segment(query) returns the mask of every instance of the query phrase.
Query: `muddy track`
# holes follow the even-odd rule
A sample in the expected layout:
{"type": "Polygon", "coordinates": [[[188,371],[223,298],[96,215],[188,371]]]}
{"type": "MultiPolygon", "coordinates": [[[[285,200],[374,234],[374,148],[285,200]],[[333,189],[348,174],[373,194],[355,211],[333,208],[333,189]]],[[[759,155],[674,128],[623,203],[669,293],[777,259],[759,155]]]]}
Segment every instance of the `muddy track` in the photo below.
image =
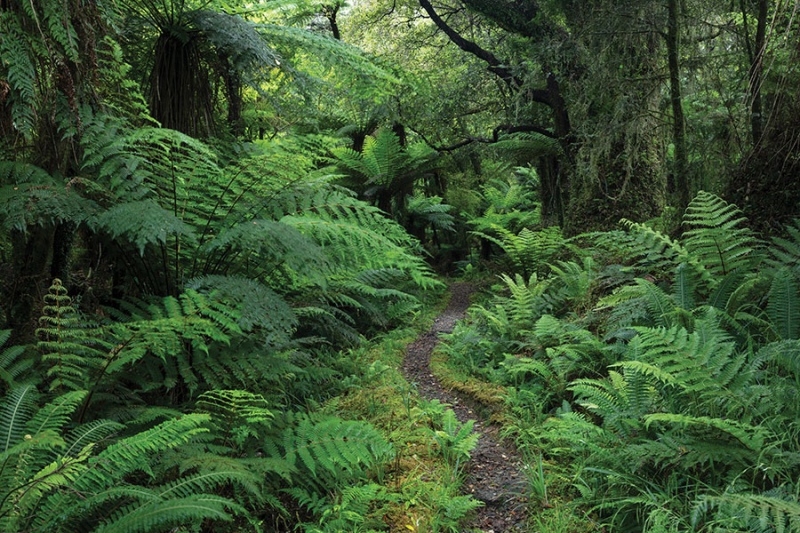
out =
{"type": "Polygon", "coordinates": [[[408,346],[404,360],[403,371],[408,381],[416,385],[421,396],[427,399],[437,399],[450,405],[462,423],[470,419],[475,420],[474,430],[480,434],[478,444],[473,451],[464,490],[485,504],[477,510],[476,517],[466,530],[485,533],[524,532],[526,506],[524,496],[526,481],[521,471],[521,461],[517,452],[510,446],[500,441],[497,436],[499,429],[480,416],[480,409],[468,399],[443,388],[430,369],[430,356],[439,341],[439,334],[452,332],[457,321],[464,318],[474,286],[464,283],[457,283],[450,286],[451,298],[449,305],[437,318],[429,331],[421,335],[408,346]]]}

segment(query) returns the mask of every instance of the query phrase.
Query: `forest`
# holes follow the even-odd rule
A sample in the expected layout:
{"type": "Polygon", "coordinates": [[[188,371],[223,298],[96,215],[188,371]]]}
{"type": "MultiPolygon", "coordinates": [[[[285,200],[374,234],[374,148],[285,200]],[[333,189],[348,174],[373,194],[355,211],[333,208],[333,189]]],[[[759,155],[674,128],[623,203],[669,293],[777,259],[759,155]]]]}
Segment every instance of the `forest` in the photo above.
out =
{"type": "Polygon", "coordinates": [[[0,0],[0,530],[8,532],[545,533],[800,532],[800,15],[796,0],[0,0]],[[487,497],[476,486],[483,438],[492,438],[511,472],[513,497],[487,497]],[[428,344],[423,368],[410,375],[408,359],[415,341],[428,344]],[[429,377],[455,397],[431,397],[421,382],[429,377]],[[492,527],[490,508],[504,517],[492,527]]]}

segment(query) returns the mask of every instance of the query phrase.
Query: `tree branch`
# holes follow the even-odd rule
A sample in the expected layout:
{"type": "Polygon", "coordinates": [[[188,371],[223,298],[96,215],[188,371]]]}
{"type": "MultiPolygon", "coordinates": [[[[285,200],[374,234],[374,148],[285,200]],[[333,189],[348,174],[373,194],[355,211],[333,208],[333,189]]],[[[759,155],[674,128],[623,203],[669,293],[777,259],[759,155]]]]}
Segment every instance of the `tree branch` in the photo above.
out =
{"type": "Polygon", "coordinates": [[[437,27],[448,36],[448,38],[462,50],[471,54],[488,63],[488,70],[502,79],[510,86],[520,88],[523,84],[522,80],[515,76],[511,70],[504,66],[500,60],[489,51],[485,50],[475,43],[464,38],[441,18],[435,10],[429,0],[419,0],[420,4],[437,27]]]}
{"type": "Polygon", "coordinates": [[[520,125],[518,126],[507,124],[497,126],[493,129],[491,138],[481,137],[469,137],[452,145],[446,146],[436,146],[421,133],[412,129],[425,143],[438,152],[451,152],[473,143],[493,144],[499,142],[499,137],[501,133],[505,133],[509,134],[525,132],[534,132],[540,134],[549,138],[556,139],[555,134],[545,128],[535,125],[520,125]]]}

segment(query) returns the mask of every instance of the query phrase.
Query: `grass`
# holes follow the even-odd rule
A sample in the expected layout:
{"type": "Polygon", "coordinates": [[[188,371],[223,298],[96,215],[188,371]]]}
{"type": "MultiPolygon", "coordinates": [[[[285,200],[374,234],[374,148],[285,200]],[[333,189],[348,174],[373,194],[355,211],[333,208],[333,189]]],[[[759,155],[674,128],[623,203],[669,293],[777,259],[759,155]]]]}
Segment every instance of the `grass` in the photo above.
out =
{"type": "Polygon", "coordinates": [[[480,502],[460,494],[462,478],[453,474],[452,458],[436,439],[442,435],[445,406],[421,400],[416,390],[402,375],[401,369],[406,346],[431,327],[434,319],[447,305],[447,299],[443,298],[438,302],[425,308],[409,327],[391,331],[363,346],[352,350],[346,356],[350,359],[348,366],[360,369],[359,374],[348,379],[348,387],[345,393],[327,402],[323,410],[341,417],[367,421],[383,432],[395,448],[395,458],[386,469],[383,482],[390,494],[391,503],[383,509],[381,518],[391,532],[418,532],[423,533],[460,532],[463,520],[480,502]]]}

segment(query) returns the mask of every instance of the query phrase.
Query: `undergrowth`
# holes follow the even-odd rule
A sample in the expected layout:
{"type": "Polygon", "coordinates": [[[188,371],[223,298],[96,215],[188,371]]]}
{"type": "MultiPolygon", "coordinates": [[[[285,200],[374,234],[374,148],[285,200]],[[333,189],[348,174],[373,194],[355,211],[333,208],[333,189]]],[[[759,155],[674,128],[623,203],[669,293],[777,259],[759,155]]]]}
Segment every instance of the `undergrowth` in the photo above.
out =
{"type": "Polygon", "coordinates": [[[429,401],[421,399],[415,387],[406,380],[400,371],[406,347],[421,333],[429,328],[434,318],[446,304],[446,299],[417,316],[412,326],[387,333],[369,345],[350,350],[346,358],[360,370],[346,382],[346,391],[324,405],[324,412],[368,422],[380,430],[394,447],[395,457],[387,467],[383,484],[387,491],[389,504],[380,510],[390,531],[459,532],[463,521],[481,503],[461,494],[464,466],[477,436],[471,433],[471,424],[462,425],[455,421],[453,412],[437,400],[429,401]]]}
{"type": "MultiPolygon", "coordinates": [[[[623,221],[621,230],[579,236],[565,243],[572,256],[555,261],[549,252],[534,258],[540,247],[530,245],[525,265],[511,260],[512,269],[501,275],[490,297],[470,309],[468,320],[458,325],[440,351],[439,376],[479,397],[489,391],[502,392],[504,415],[512,420],[505,432],[529,460],[530,531],[772,532],[800,530],[798,438],[798,334],[800,291],[798,231],[789,230],[790,238],[763,243],[748,230],[738,209],[713,195],[701,192],[686,209],[683,237],[674,239],[646,224],[623,221]],[[548,263],[547,267],[532,268],[536,260],[548,263]]],[[[551,241],[549,232],[540,238],[551,241]]]]}

